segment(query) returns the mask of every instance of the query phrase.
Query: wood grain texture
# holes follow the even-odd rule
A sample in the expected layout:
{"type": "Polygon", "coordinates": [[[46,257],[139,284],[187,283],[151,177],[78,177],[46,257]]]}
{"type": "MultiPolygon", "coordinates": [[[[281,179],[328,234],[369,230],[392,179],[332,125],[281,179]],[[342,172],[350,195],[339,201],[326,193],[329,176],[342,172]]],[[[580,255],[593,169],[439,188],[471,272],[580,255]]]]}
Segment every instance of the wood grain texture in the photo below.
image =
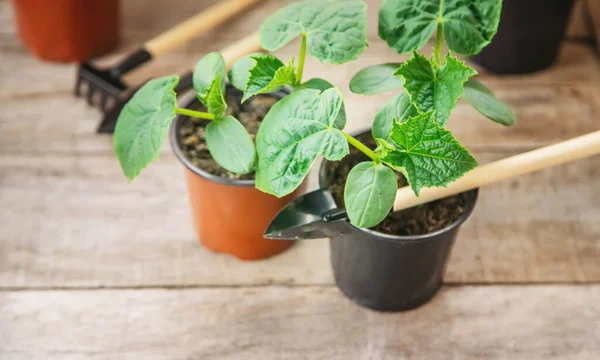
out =
{"type": "MultiPolygon", "coordinates": [[[[448,265],[446,283],[457,285],[444,288],[432,302],[417,310],[400,314],[382,314],[363,309],[343,297],[333,284],[326,239],[298,243],[280,256],[257,262],[244,262],[207,251],[194,239],[182,168],[166,144],[160,161],[147,168],[133,184],[127,184],[112,153],[112,137],[95,135],[100,112],[71,95],[77,66],[41,62],[31,57],[16,38],[10,1],[0,0],[0,217],[0,359],[179,359],[524,359],[596,359],[600,351],[600,193],[600,158],[593,158],[483,188],[474,215],[464,224],[448,265]],[[529,286],[488,286],[500,283],[537,283],[529,286]],[[588,285],[557,285],[576,282],[588,285]]],[[[577,43],[564,43],[557,65],[547,71],[525,76],[496,77],[480,70],[480,79],[513,107],[519,120],[510,130],[489,122],[460,102],[449,126],[482,163],[600,129],[600,65],[592,48],[577,43]]],[[[348,116],[348,131],[368,128],[374,113],[394,92],[366,98],[349,92],[348,81],[362,66],[408,59],[393,52],[377,36],[376,16],[380,0],[369,0],[369,48],[358,60],[341,66],[324,65],[307,58],[306,77],[325,77],[343,90],[348,116]]],[[[153,77],[188,71],[202,55],[222,48],[256,30],[265,17],[283,4],[281,0],[271,0],[251,9],[239,19],[218,28],[127,76],[126,80],[133,85],[153,77]]],[[[99,60],[100,65],[110,64],[145,41],[218,1],[127,0],[123,2],[122,42],[118,51],[99,60]]],[[[298,54],[298,40],[276,53],[285,60],[298,54]]],[[[316,188],[315,172],[310,177],[309,188],[316,188]]]]}
{"type": "Polygon", "coordinates": [[[415,311],[393,314],[378,313],[358,307],[332,287],[228,289],[57,291],[0,292],[0,359],[123,359],[220,359],[344,359],[501,359],[528,360],[569,359],[594,360],[600,351],[600,286],[591,286],[547,286],[529,287],[513,286],[445,288],[430,303],[415,311]]]}
{"type": "MultiPolygon", "coordinates": [[[[497,77],[482,72],[479,76],[500,98],[508,102],[517,114],[517,125],[507,129],[485,119],[464,102],[460,102],[450,121],[450,128],[468,147],[483,151],[488,150],[520,148],[525,149],[549,144],[600,129],[596,120],[600,115],[600,65],[592,49],[585,45],[565,43],[558,63],[550,70],[529,75],[497,77]]],[[[75,77],[76,66],[41,62],[29,56],[16,40],[10,8],[5,2],[0,4],[0,18],[9,19],[0,26],[0,36],[15,40],[13,44],[0,41],[0,114],[0,128],[3,138],[0,144],[0,152],[33,154],[50,152],[87,154],[101,152],[107,154],[113,150],[109,137],[95,135],[95,129],[100,119],[99,111],[71,95],[75,77]],[[32,140],[44,138],[44,142],[32,140]]],[[[343,91],[349,117],[347,129],[354,130],[369,127],[375,113],[395,92],[370,97],[353,94],[348,89],[349,78],[361,68],[378,63],[407,60],[408,55],[398,55],[377,37],[376,17],[379,2],[369,0],[369,48],[358,60],[339,66],[321,64],[309,57],[305,71],[306,77],[322,77],[328,79],[343,91]]],[[[192,68],[200,57],[210,51],[218,50],[256,30],[263,19],[282,4],[278,1],[265,1],[249,10],[243,17],[243,21],[234,21],[192,41],[181,49],[166,55],[133,72],[127,79],[132,84],[138,84],[152,77],[184,72],[192,68]]],[[[145,2],[132,1],[124,2],[122,48],[116,53],[102,58],[101,64],[109,64],[144,41],[176,24],[214,2],[179,2],[164,12],[164,2],[156,0],[145,2]]],[[[286,60],[297,55],[299,42],[295,41],[275,54],[286,60]]]]}
{"type": "MultiPolygon", "coordinates": [[[[319,240],[302,242],[280,256],[254,263],[240,262],[228,256],[212,254],[197,243],[192,228],[182,167],[173,156],[166,156],[148,168],[131,185],[126,182],[113,155],[81,156],[33,156],[12,154],[0,156],[0,202],[6,210],[0,214],[0,287],[154,286],[292,284],[332,284],[327,241],[319,240]]],[[[600,158],[596,157],[493,185],[483,190],[474,215],[464,226],[450,262],[446,279],[451,283],[498,282],[600,282],[600,195],[600,158]]],[[[475,153],[476,157],[482,164],[504,157],[509,153],[475,153]]],[[[315,170],[310,179],[309,188],[316,188],[315,170]]]]}
{"type": "MultiPolygon", "coordinates": [[[[125,183],[112,152],[112,138],[95,134],[98,112],[71,95],[75,66],[43,63],[31,58],[17,43],[11,21],[3,21],[0,30],[0,76],[0,135],[0,202],[12,211],[1,214],[0,224],[4,230],[0,235],[0,285],[5,287],[210,285],[229,284],[331,284],[326,241],[303,243],[282,256],[256,264],[240,263],[227,257],[209,254],[194,241],[180,166],[165,145],[162,161],[151,166],[132,186],[125,183]]],[[[600,277],[599,264],[593,260],[599,250],[598,159],[593,159],[488,188],[483,193],[476,213],[465,227],[450,264],[447,277],[448,282],[597,281],[600,277]]],[[[600,67],[588,46],[565,44],[558,64],[550,70],[526,76],[496,77],[484,73],[480,75],[499,97],[509,102],[519,116],[517,126],[507,129],[484,119],[463,102],[459,103],[449,126],[468,147],[479,152],[484,163],[513,153],[597,130],[600,113],[600,67]]],[[[369,5],[370,48],[359,60],[340,66],[325,65],[308,58],[306,75],[327,78],[344,91],[349,118],[348,131],[367,128],[376,109],[394,94],[390,93],[369,97],[349,93],[347,81],[362,66],[408,58],[396,54],[376,37],[376,1],[369,5]]],[[[264,17],[282,4],[270,0],[244,14],[244,21],[235,21],[200,38],[133,74],[133,81],[189,69],[202,54],[220,48],[255,29],[264,17]]],[[[186,18],[210,3],[182,2],[165,14],[162,1],[125,1],[122,51],[103,60],[108,63],[129,49],[186,18]]],[[[277,53],[283,58],[296,56],[297,41],[277,53]]],[[[0,1],[0,18],[11,20],[10,6],[0,1]]]]}
{"type": "MultiPolygon", "coordinates": [[[[74,66],[45,63],[33,59],[21,45],[16,35],[10,1],[0,1],[0,61],[3,65],[0,69],[3,81],[0,85],[0,99],[11,96],[25,96],[42,92],[49,95],[56,91],[71,92],[75,73],[74,66]]],[[[255,6],[237,19],[215,29],[191,41],[180,49],[155,60],[150,64],[136,70],[126,77],[134,84],[155,76],[177,73],[191,69],[201,56],[211,51],[215,51],[256,30],[265,18],[285,3],[279,0],[269,0],[255,6]]],[[[121,43],[118,50],[114,53],[99,59],[101,64],[109,64],[149,39],[187,19],[192,15],[211,5],[215,4],[218,0],[194,1],[174,1],[168,4],[161,0],[123,1],[121,43]]],[[[566,43],[562,49],[557,65],[550,70],[530,75],[501,77],[508,81],[539,83],[575,83],[598,84],[600,73],[591,69],[599,70],[600,66],[592,50],[586,46],[566,43]]],[[[356,73],[362,67],[370,64],[405,60],[408,55],[398,55],[385,44],[377,35],[377,12],[380,4],[380,0],[368,0],[368,28],[369,48],[358,60],[333,68],[346,69],[349,75],[356,73]]],[[[276,53],[285,58],[298,55],[300,42],[296,41],[276,53]]],[[[305,70],[307,77],[311,72],[311,66],[324,66],[310,59],[305,70]]],[[[349,77],[344,77],[342,85],[346,88],[349,77]]],[[[329,71],[332,66],[324,65],[329,71]]],[[[335,81],[335,76],[327,76],[335,81]]]]}
{"type": "Polygon", "coordinates": [[[587,9],[589,12],[589,27],[591,32],[593,32],[592,37],[595,38],[597,48],[595,49],[600,56],[600,2],[593,0],[586,0],[587,9]]]}
{"type": "MultiPolygon", "coordinates": [[[[449,122],[449,127],[468,148],[482,150],[530,149],[564,140],[600,129],[600,125],[597,120],[600,116],[600,81],[595,85],[573,84],[514,83],[502,80],[491,80],[486,83],[501,98],[509,103],[517,115],[517,123],[514,127],[506,128],[490,121],[480,115],[465,102],[460,101],[449,122]]],[[[50,152],[68,154],[74,151],[80,154],[99,153],[108,154],[112,152],[111,137],[96,134],[95,129],[100,118],[97,109],[90,107],[81,99],[76,99],[67,91],[60,90],[50,94],[41,93],[36,95],[13,95],[9,98],[0,99],[0,129],[3,139],[0,143],[0,152],[37,154],[50,152]]],[[[369,128],[376,110],[393,96],[394,92],[368,97],[350,93],[345,83],[354,72],[344,66],[332,68],[321,64],[312,64],[309,74],[331,79],[343,89],[348,117],[347,131],[369,128]]]]}
{"type": "MultiPolygon", "coordinates": [[[[151,165],[132,185],[125,182],[112,151],[112,138],[95,134],[99,113],[71,95],[76,66],[43,63],[30,57],[20,45],[13,28],[10,1],[0,0],[0,205],[0,359],[412,359],[595,359],[600,351],[600,285],[466,286],[445,288],[431,303],[418,310],[402,314],[381,314],[362,309],[343,297],[333,285],[326,239],[299,243],[282,255],[259,262],[242,262],[228,256],[211,253],[198,244],[192,229],[182,168],[166,145],[160,162],[151,165]]],[[[597,157],[484,188],[475,212],[463,228],[451,258],[446,277],[447,283],[583,283],[600,281],[600,161],[597,157]]],[[[460,102],[450,124],[459,139],[475,150],[481,163],[596,130],[600,113],[600,68],[591,48],[566,43],[556,67],[534,75],[497,78],[482,72],[481,79],[517,111],[518,125],[508,130],[483,119],[465,104],[460,102]]],[[[377,39],[375,18],[379,1],[369,1],[369,50],[358,60],[336,68],[308,59],[305,74],[329,79],[344,91],[350,131],[367,128],[374,113],[393,93],[366,98],[348,92],[349,78],[363,66],[402,59],[377,39]]],[[[242,20],[218,28],[126,77],[133,85],[154,76],[185,72],[206,52],[217,50],[255,30],[265,16],[281,5],[281,1],[269,1],[248,11],[242,20]]],[[[99,61],[107,65],[138,45],[216,1],[178,1],[167,9],[163,0],[123,1],[123,37],[119,51],[99,61]]],[[[297,55],[298,41],[276,53],[284,59],[297,55]]],[[[309,188],[317,187],[314,173],[309,188]]]]}

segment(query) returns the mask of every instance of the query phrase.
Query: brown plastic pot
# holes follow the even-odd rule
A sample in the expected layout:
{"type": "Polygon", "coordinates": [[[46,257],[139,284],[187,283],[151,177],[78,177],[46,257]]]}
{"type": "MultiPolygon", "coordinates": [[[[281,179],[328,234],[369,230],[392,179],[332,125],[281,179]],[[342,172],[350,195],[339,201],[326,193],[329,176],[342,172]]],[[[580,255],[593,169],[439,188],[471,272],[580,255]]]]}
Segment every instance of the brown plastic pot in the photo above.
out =
{"type": "MultiPolygon", "coordinates": [[[[256,189],[254,180],[234,180],[216,176],[194,166],[183,154],[177,135],[182,124],[187,120],[187,116],[178,115],[171,126],[170,133],[170,139],[173,150],[177,157],[186,167],[185,171],[194,225],[199,241],[206,247],[213,251],[230,254],[242,260],[260,260],[277,254],[289,248],[295,242],[266,239],[263,236],[265,230],[273,219],[285,205],[297,197],[303,191],[303,185],[290,195],[280,198],[267,194],[256,189]]],[[[184,107],[191,108],[198,101],[194,98],[190,101],[185,102],[184,107]]],[[[279,97],[284,97],[285,92],[274,94],[279,97]]],[[[228,91],[234,91],[228,86],[228,91]]]]}
{"type": "Polygon", "coordinates": [[[34,55],[42,59],[61,62],[82,61],[91,57],[100,56],[109,52],[117,45],[119,30],[119,0],[13,0],[14,11],[18,34],[25,45],[34,55]]]}

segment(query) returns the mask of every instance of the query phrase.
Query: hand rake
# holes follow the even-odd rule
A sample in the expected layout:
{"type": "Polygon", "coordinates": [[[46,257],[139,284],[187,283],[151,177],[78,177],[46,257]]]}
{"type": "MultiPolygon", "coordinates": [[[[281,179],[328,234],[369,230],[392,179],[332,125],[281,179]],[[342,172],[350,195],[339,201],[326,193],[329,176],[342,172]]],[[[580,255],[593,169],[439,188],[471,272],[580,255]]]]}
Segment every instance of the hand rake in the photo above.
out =
{"type": "MultiPolygon", "coordinates": [[[[75,86],[75,95],[79,97],[86,91],[87,103],[94,106],[97,93],[98,100],[96,104],[104,114],[103,120],[97,131],[103,133],[110,133],[114,128],[114,114],[118,114],[124,103],[121,98],[126,94],[128,87],[122,80],[123,75],[178,46],[188,41],[192,38],[224,22],[260,0],[225,0],[198,14],[146,43],[138,50],[130,55],[113,67],[101,69],[89,62],[85,62],[80,65],[75,86]]],[[[191,86],[191,79],[183,77],[178,90],[182,90],[183,86],[191,86]]]]}
{"type": "MultiPolygon", "coordinates": [[[[225,64],[228,70],[240,57],[262,50],[261,49],[258,33],[254,33],[234,43],[219,51],[225,60],[225,64]]],[[[104,115],[104,119],[98,130],[101,133],[113,133],[119,115],[123,107],[140,87],[144,85],[144,83],[135,88],[127,91],[118,98],[114,106],[104,115]]],[[[190,71],[180,76],[180,80],[174,89],[175,93],[179,94],[188,89],[193,88],[193,72],[190,71]]]]}

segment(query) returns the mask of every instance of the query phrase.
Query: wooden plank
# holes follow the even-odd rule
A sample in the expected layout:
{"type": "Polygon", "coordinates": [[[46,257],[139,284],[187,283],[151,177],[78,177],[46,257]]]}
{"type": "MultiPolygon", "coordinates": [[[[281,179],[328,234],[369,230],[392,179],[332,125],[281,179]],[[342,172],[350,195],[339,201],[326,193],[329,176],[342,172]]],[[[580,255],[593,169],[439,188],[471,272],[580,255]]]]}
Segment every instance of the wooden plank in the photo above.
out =
{"type": "MultiPolygon", "coordinates": [[[[468,147],[482,150],[536,147],[597,130],[596,118],[600,110],[600,66],[589,47],[567,43],[558,65],[551,70],[527,76],[497,77],[481,74],[486,83],[514,108],[519,120],[514,128],[506,129],[484,119],[466,104],[460,102],[449,125],[468,147]]],[[[0,76],[3,80],[0,84],[0,129],[5,136],[0,145],[0,151],[14,153],[46,153],[50,152],[71,153],[109,153],[112,148],[110,137],[95,135],[95,129],[100,119],[99,112],[71,95],[75,74],[74,67],[41,62],[32,58],[19,47],[9,47],[0,52],[0,76]],[[31,140],[44,138],[44,142],[31,140]]],[[[351,114],[347,128],[351,130],[365,128],[369,126],[376,111],[393,93],[370,97],[351,94],[348,88],[348,81],[359,68],[377,63],[407,59],[406,55],[400,56],[388,48],[383,41],[376,39],[376,23],[372,20],[369,24],[370,49],[357,60],[340,66],[321,64],[311,59],[307,61],[306,76],[326,77],[344,91],[347,110],[351,114]]],[[[179,73],[191,68],[197,59],[208,51],[216,50],[235,39],[247,34],[269,13],[279,6],[278,2],[269,1],[253,9],[244,16],[244,21],[233,22],[226,27],[227,31],[217,30],[135,72],[130,79],[132,83],[138,83],[152,76],[179,73]]],[[[127,38],[130,34],[160,32],[195,11],[191,2],[184,2],[164,19],[159,16],[161,5],[149,6],[127,1],[125,12],[124,48],[131,49],[137,42],[127,38]],[[159,18],[158,23],[149,20],[159,18]]],[[[295,57],[298,41],[276,53],[283,58],[295,57]]],[[[0,18],[10,18],[8,5],[0,7],[0,18]]],[[[369,19],[376,19],[377,5],[370,4],[369,19]]],[[[116,59],[116,55],[105,58],[105,62],[116,59]]]]}
{"type": "MultiPolygon", "coordinates": [[[[77,71],[74,66],[44,62],[31,57],[26,51],[19,47],[5,48],[0,44],[0,61],[3,65],[0,72],[4,79],[0,86],[0,100],[28,97],[50,96],[71,93],[77,71]]],[[[492,81],[513,84],[517,87],[551,84],[572,84],[597,86],[600,81],[600,67],[597,56],[591,47],[575,43],[565,43],[555,66],[545,71],[527,75],[498,76],[487,73],[473,64],[480,72],[479,78],[486,83],[492,81]]],[[[200,40],[159,58],[127,75],[125,79],[131,85],[139,84],[152,77],[174,74],[180,74],[192,69],[195,64],[202,56],[211,51],[216,51],[256,30],[258,23],[246,26],[234,33],[225,32],[229,35],[215,36],[200,40]]],[[[321,64],[310,57],[306,62],[305,77],[324,77],[343,89],[347,89],[350,78],[360,69],[370,65],[386,62],[400,62],[406,60],[409,56],[396,54],[380,39],[370,37],[369,49],[355,61],[340,65],[321,64]]],[[[116,53],[102,58],[99,64],[104,65],[112,64],[126,53],[136,48],[137,44],[124,44],[116,53]]],[[[298,56],[299,41],[295,41],[273,54],[285,59],[298,56]]]]}
{"type": "MultiPolygon", "coordinates": [[[[600,82],[596,86],[582,85],[516,85],[499,81],[489,83],[490,87],[513,107],[517,115],[517,124],[509,129],[486,119],[464,102],[459,101],[448,126],[468,148],[483,151],[487,150],[528,149],[550,144],[600,129],[597,119],[600,112],[600,82]]],[[[51,96],[14,97],[0,101],[0,130],[4,136],[0,146],[0,152],[21,154],[58,153],[70,154],[74,152],[80,154],[99,153],[108,154],[112,152],[112,140],[110,136],[96,134],[95,129],[100,119],[100,113],[80,99],[73,98],[70,93],[60,91],[51,96]]],[[[369,128],[376,110],[395,94],[391,93],[369,97],[353,94],[343,86],[348,118],[347,131],[369,128]]],[[[321,65],[317,74],[322,76],[328,71],[334,78],[343,79],[348,77],[347,69],[341,68],[330,69],[321,65]]],[[[171,153],[167,146],[164,153],[171,153]]]]}
{"type": "MultiPolygon", "coordinates": [[[[5,2],[0,4],[0,20],[6,19],[0,22],[0,62],[4,65],[0,70],[3,81],[0,85],[0,99],[10,99],[14,97],[37,96],[41,94],[71,93],[75,74],[73,66],[41,62],[32,58],[22,46],[17,38],[13,24],[12,8],[5,2]]],[[[154,60],[149,64],[126,77],[134,85],[151,77],[181,72],[191,69],[200,57],[210,51],[215,51],[240,38],[256,30],[264,19],[282,5],[280,1],[264,1],[234,20],[198,38],[169,54],[154,60]]],[[[101,59],[100,64],[109,64],[146,41],[177,24],[215,1],[193,2],[181,0],[169,2],[167,12],[165,2],[157,0],[123,2],[122,31],[121,47],[114,53],[101,59]]],[[[590,47],[579,44],[565,43],[556,66],[550,70],[530,75],[502,77],[502,79],[520,84],[527,83],[576,83],[597,84],[600,80],[600,66],[594,53],[590,47]]],[[[321,66],[325,66],[327,78],[346,87],[350,77],[361,68],[370,64],[394,61],[404,61],[408,55],[400,56],[390,49],[377,35],[377,13],[380,2],[375,0],[369,0],[368,31],[370,47],[358,60],[340,66],[322,65],[312,60],[308,62],[305,74],[311,77],[313,63],[317,76],[321,66]],[[338,80],[330,71],[333,68],[346,75],[338,80]]],[[[284,58],[297,57],[299,42],[296,41],[276,54],[284,58]]],[[[487,79],[492,76],[483,74],[487,79]]]]}
{"type": "Polygon", "coordinates": [[[241,262],[228,256],[212,254],[197,243],[192,227],[182,167],[174,157],[165,157],[131,185],[126,182],[114,157],[45,157],[35,158],[8,156],[2,158],[0,182],[0,203],[8,210],[0,213],[0,286],[116,286],[164,284],[172,285],[205,283],[215,285],[225,284],[290,283],[307,280],[311,283],[332,283],[328,266],[310,266],[314,263],[326,265],[328,253],[320,251],[326,244],[324,240],[305,244],[295,247],[284,255],[260,262],[241,262]]]}
{"type": "Polygon", "coordinates": [[[600,349],[600,286],[509,286],[445,288],[430,303],[415,311],[393,314],[379,313],[357,307],[332,287],[289,288],[285,287],[166,290],[35,291],[0,293],[0,357],[4,359],[147,359],[372,359],[521,359],[525,360],[572,359],[596,359],[600,349]]]}
{"type": "MultiPolygon", "coordinates": [[[[240,262],[228,256],[212,254],[197,243],[192,228],[181,164],[172,156],[166,156],[145,170],[143,175],[130,185],[126,182],[113,156],[0,155],[0,202],[7,211],[0,212],[0,288],[54,287],[141,286],[292,284],[332,284],[327,241],[318,240],[299,243],[286,253],[268,260],[254,263],[240,262]]],[[[446,279],[450,283],[509,282],[600,282],[600,177],[600,156],[491,186],[483,190],[474,215],[464,226],[450,262],[446,279]]],[[[476,153],[481,164],[504,157],[510,153],[476,153]]],[[[312,171],[309,188],[316,188],[316,171],[312,171]]]]}

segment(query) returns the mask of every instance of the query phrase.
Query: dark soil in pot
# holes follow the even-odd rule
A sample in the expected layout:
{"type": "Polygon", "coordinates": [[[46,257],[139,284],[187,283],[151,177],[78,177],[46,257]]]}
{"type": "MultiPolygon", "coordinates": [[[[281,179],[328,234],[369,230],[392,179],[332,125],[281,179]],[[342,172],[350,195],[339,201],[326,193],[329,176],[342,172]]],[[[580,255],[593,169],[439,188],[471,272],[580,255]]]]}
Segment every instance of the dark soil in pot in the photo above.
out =
{"type": "MultiPolygon", "coordinates": [[[[293,245],[294,241],[282,241],[263,238],[263,233],[277,213],[290,201],[296,198],[303,191],[302,186],[295,192],[284,197],[278,198],[254,188],[254,174],[240,176],[229,172],[222,168],[214,161],[207,148],[205,138],[205,127],[209,121],[194,119],[184,115],[178,115],[174,120],[170,130],[169,138],[176,157],[184,164],[193,222],[200,243],[207,248],[215,252],[230,254],[242,260],[260,260],[280,253],[293,245]]],[[[228,114],[238,118],[254,138],[261,122],[269,109],[287,93],[283,92],[257,96],[240,105],[242,93],[228,85],[226,97],[228,105],[228,114]]],[[[205,110],[199,101],[192,96],[180,106],[190,109],[205,110]]]]}
{"type": "MultiPolygon", "coordinates": [[[[195,166],[211,174],[230,179],[237,180],[253,180],[255,176],[254,172],[243,175],[236,174],[228,171],[217,164],[210,154],[206,143],[205,132],[205,128],[209,121],[195,118],[189,118],[182,125],[179,131],[179,143],[185,157],[195,166]]],[[[281,94],[263,94],[254,96],[241,105],[242,93],[234,88],[228,86],[227,92],[225,98],[227,105],[227,114],[236,117],[248,131],[253,140],[263,119],[272,106],[281,98],[281,94]]],[[[206,108],[199,102],[194,102],[195,106],[190,106],[190,109],[195,110],[206,111],[206,108]]]]}
{"type": "MultiPolygon", "coordinates": [[[[386,234],[403,236],[420,235],[431,233],[447,227],[458,219],[461,215],[465,213],[471,200],[467,192],[416,207],[397,212],[391,212],[383,222],[371,229],[386,234]]],[[[347,176],[351,169],[357,164],[364,161],[369,161],[368,157],[354,147],[350,147],[350,154],[340,161],[328,163],[328,173],[332,175],[331,191],[338,207],[344,207],[343,194],[347,176]]],[[[369,131],[356,137],[371,149],[375,148],[375,143],[369,131]]],[[[408,182],[401,173],[396,172],[399,187],[407,186],[408,182]]]]}

